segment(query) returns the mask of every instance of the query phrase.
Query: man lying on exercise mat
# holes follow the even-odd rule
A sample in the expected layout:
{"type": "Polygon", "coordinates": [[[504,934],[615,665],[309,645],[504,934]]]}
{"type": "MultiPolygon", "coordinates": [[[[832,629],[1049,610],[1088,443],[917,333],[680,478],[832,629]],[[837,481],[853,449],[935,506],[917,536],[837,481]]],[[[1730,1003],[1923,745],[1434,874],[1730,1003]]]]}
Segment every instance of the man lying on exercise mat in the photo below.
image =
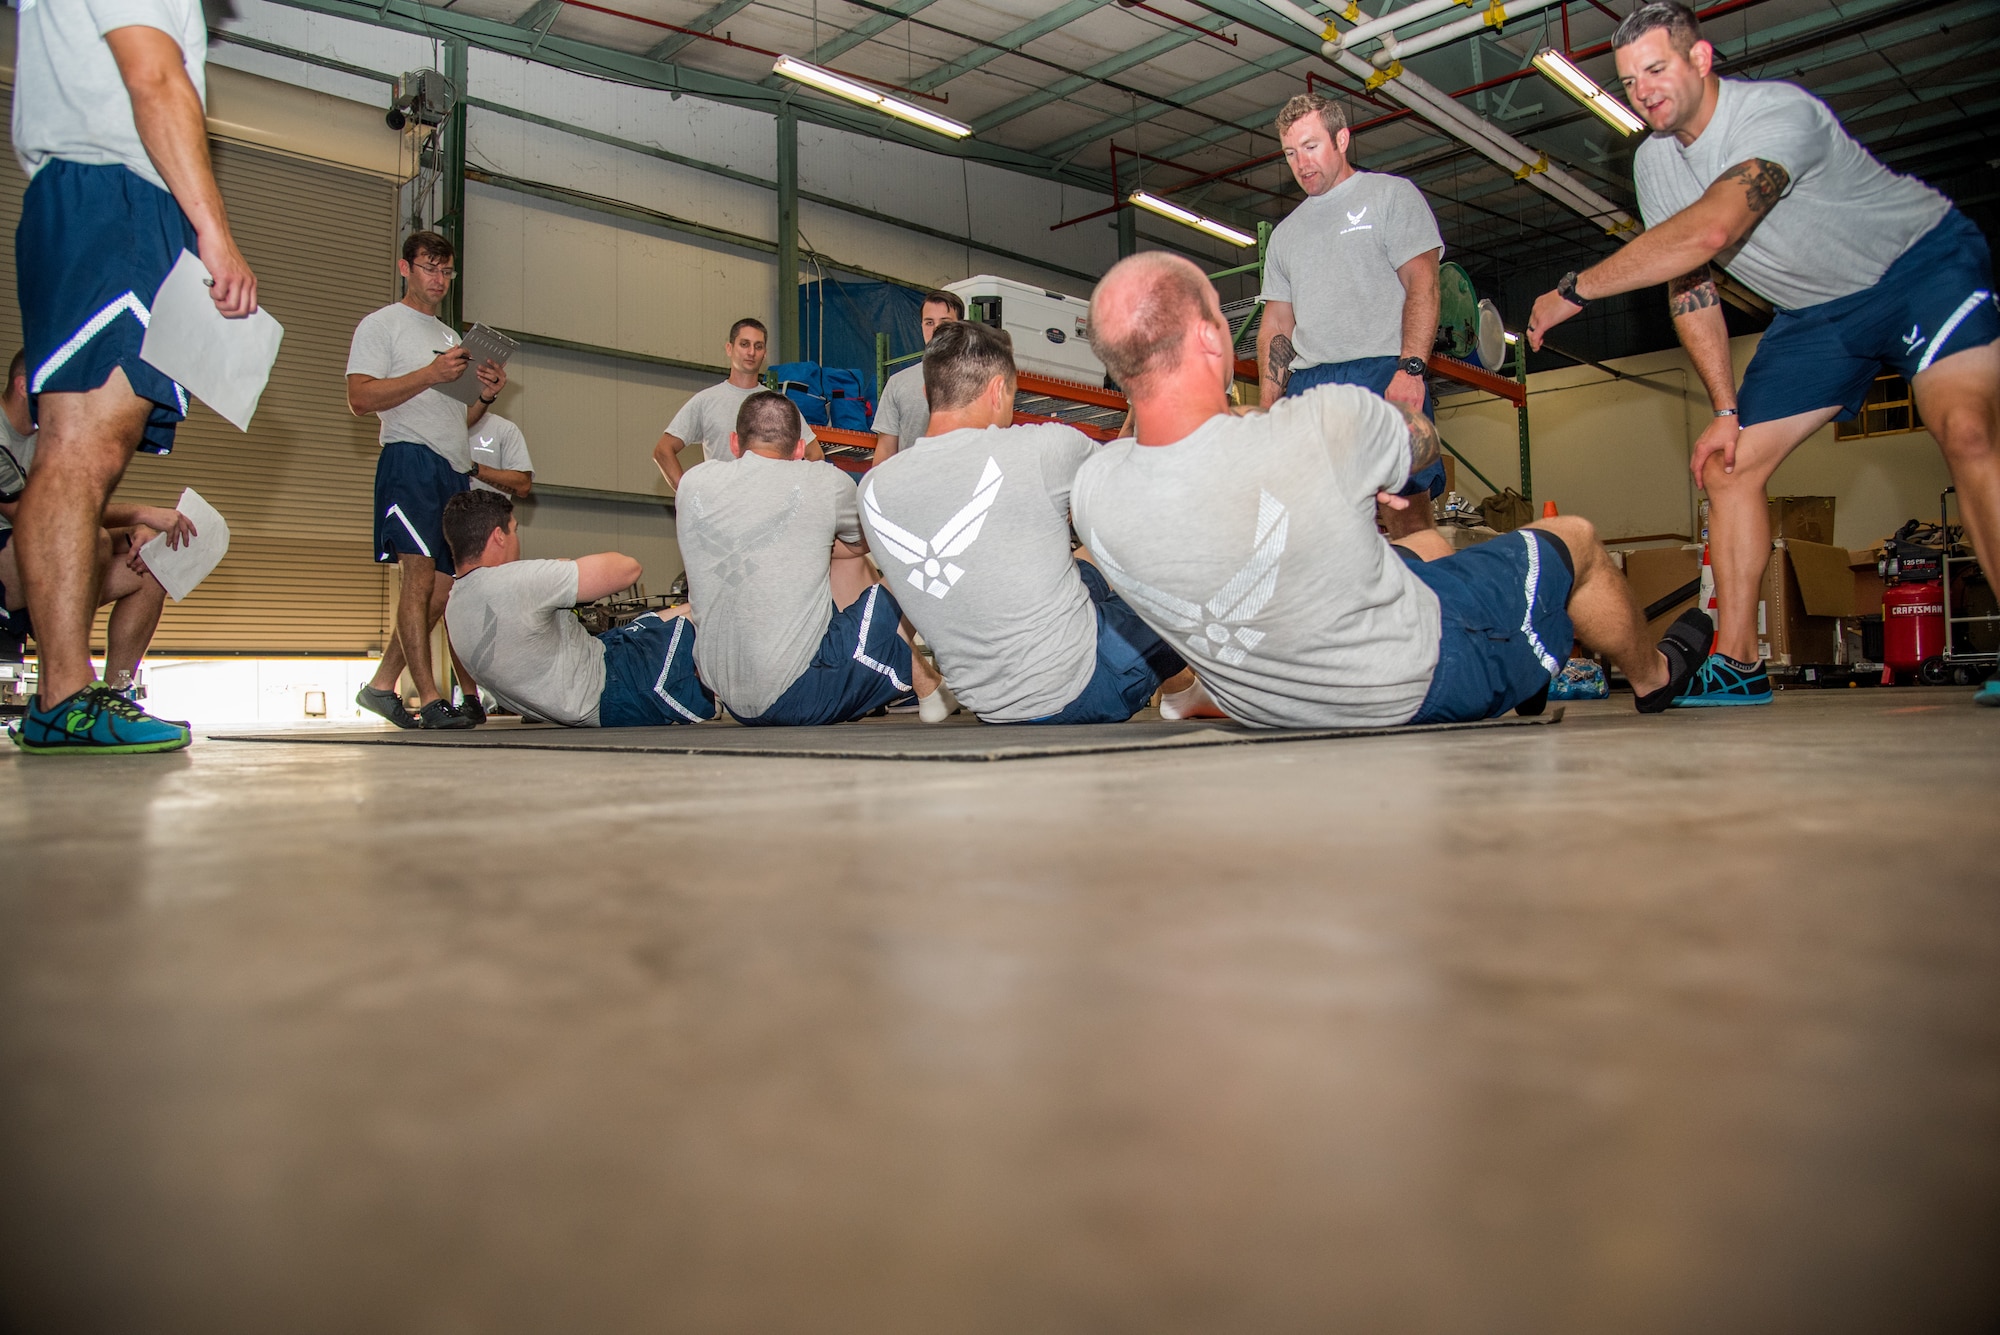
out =
{"type": "Polygon", "coordinates": [[[1098,285],[1091,305],[1092,345],[1135,407],[1136,437],[1105,445],[1080,468],[1072,496],[1078,532],[1114,588],[1189,661],[1207,694],[1230,718],[1261,727],[1340,727],[1469,721],[1498,716],[1541,695],[1561,669],[1574,638],[1608,654],[1631,682],[1641,713],[1664,710],[1708,655],[1713,627],[1701,612],[1685,613],[1657,649],[1645,643],[1643,619],[1587,519],[1552,517],[1477,547],[1426,563],[1385,541],[1375,528],[1376,507],[1437,456],[1440,441],[1429,419],[1356,386],[1325,385],[1250,417],[1231,416],[1226,397],[1236,358],[1216,291],[1195,265],[1162,251],[1121,260],[1098,285]]]}
{"type": "Polygon", "coordinates": [[[639,561],[612,551],[570,560],[522,560],[512,497],[496,490],[468,490],[451,497],[444,507],[442,526],[458,572],[447,603],[446,618],[453,645],[468,667],[506,710],[573,727],[651,726],[705,721],[715,716],[714,698],[700,682],[694,663],[694,628],[684,615],[647,613],[630,624],[593,637],[570,609],[632,586],[642,573],[639,561]]]}

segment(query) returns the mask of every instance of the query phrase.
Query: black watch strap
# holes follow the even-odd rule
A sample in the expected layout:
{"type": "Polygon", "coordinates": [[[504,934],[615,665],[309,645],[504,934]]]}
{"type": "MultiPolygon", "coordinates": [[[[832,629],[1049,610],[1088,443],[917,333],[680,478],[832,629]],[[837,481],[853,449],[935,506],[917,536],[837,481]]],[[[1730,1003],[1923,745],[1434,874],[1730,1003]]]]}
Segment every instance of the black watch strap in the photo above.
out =
{"type": "Polygon", "coordinates": [[[1411,375],[1421,377],[1427,374],[1428,369],[1427,362],[1422,357],[1403,357],[1398,364],[1398,370],[1411,375]]]}
{"type": "Polygon", "coordinates": [[[1586,308],[1589,302],[1578,294],[1576,287],[1579,276],[1578,271],[1571,271],[1564,274],[1557,282],[1555,290],[1564,300],[1581,309],[1586,308]]]}

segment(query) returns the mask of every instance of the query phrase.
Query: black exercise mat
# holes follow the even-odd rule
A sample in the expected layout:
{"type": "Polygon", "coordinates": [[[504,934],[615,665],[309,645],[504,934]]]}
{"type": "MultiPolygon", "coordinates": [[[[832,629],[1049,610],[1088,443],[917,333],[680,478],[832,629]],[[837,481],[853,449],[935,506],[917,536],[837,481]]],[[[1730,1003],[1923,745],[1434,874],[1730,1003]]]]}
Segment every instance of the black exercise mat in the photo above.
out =
{"type": "Polygon", "coordinates": [[[989,726],[963,714],[939,725],[925,725],[909,714],[818,728],[753,728],[727,723],[648,728],[580,729],[497,720],[474,730],[426,731],[298,729],[294,731],[208,734],[212,740],[235,741],[809,758],[974,762],[1232,745],[1393,736],[1556,724],[1564,715],[1558,705],[1537,718],[1508,717],[1474,723],[1347,729],[1256,730],[1217,720],[1167,721],[1152,715],[1121,724],[1062,726],[1036,725],[989,726]]]}

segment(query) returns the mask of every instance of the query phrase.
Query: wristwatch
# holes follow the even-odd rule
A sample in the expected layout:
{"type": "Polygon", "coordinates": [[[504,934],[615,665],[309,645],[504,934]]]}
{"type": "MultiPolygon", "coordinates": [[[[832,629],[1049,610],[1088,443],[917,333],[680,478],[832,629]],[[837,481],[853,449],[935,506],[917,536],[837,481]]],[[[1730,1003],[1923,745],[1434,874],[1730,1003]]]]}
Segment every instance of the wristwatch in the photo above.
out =
{"type": "Polygon", "coordinates": [[[1578,271],[1571,271],[1564,274],[1557,282],[1555,288],[1556,293],[1566,301],[1580,309],[1586,308],[1589,302],[1578,294],[1576,287],[1579,276],[1578,271]]]}
{"type": "Polygon", "coordinates": [[[1398,370],[1404,373],[1421,378],[1426,375],[1428,368],[1427,363],[1424,358],[1412,356],[1403,358],[1398,362],[1398,370]]]}

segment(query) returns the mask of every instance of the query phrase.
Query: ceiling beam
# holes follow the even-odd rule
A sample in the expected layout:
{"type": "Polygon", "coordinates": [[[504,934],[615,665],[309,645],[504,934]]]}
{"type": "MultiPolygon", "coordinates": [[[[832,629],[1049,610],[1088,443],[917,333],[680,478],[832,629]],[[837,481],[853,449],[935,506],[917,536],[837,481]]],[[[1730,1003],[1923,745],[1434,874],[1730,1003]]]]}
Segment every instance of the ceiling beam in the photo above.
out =
{"type": "Polygon", "coordinates": [[[972,122],[974,132],[983,134],[1040,107],[1061,99],[1103,80],[1227,27],[1228,21],[1210,14],[1193,21],[1201,30],[1177,29],[1168,31],[1136,47],[1088,67],[1079,74],[1063,78],[1044,88],[1025,95],[972,122]]]}
{"type": "MultiPolygon", "coordinates": [[[[708,10],[680,26],[702,33],[707,33],[748,6],[753,0],[720,0],[708,10]]],[[[685,47],[698,39],[688,34],[676,33],[659,42],[646,53],[649,59],[664,62],[669,61],[685,47]]]]}
{"type": "Polygon", "coordinates": [[[1113,0],[1069,0],[1056,9],[999,37],[980,44],[971,51],[909,82],[907,86],[915,91],[928,92],[951,80],[980,67],[1109,4],[1113,0]]]}
{"type": "Polygon", "coordinates": [[[872,14],[864,18],[843,33],[832,38],[815,48],[807,58],[813,63],[824,64],[933,4],[936,0],[894,0],[892,14],[872,14]]]}
{"type": "Polygon", "coordinates": [[[460,38],[479,48],[630,85],[685,93],[774,115],[785,101],[800,119],[869,138],[905,145],[942,156],[957,157],[1102,192],[1110,189],[1108,174],[1045,160],[1029,152],[975,139],[951,141],[907,127],[887,116],[830,99],[802,98],[716,73],[653,60],[642,54],[551,34],[540,36],[507,23],[409,0],[273,0],[288,7],[434,38],[460,38]]]}
{"type": "MultiPolygon", "coordinates": [[[[1164,95],[1165,100],[1177,106],[1186,107],[1226,90],[1295,64],[1307,58],[1305,53],[1289,48],[1282,48],[1259,59],[1175,93],[1164,95]]],[[[1149,110],[1123,113],[1036,149],[1039,154],[1059,160],[1099,139],[1152,118],[1159,113],[1149,110]]]]}

